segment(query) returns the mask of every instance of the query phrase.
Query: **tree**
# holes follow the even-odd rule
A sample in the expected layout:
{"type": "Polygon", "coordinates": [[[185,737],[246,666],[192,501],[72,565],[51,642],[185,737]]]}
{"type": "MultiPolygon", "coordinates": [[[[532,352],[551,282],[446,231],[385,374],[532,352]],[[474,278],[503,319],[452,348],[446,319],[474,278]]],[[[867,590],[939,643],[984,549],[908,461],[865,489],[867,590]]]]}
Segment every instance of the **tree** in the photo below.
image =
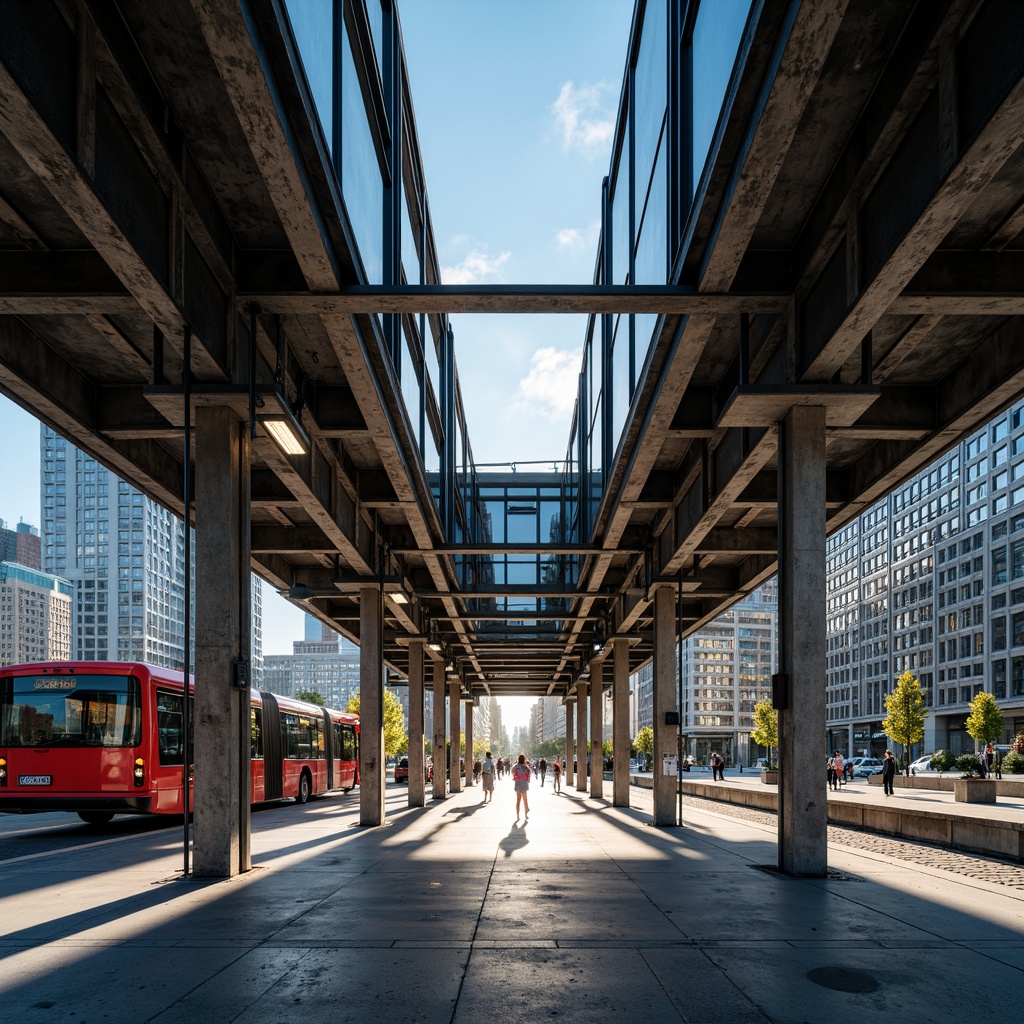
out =
{"type": "Polygon", "coordinates": [[[653,729],[649,726],[641,728],[633,740],[633,747],[645,756],[646,761],[650,761],[653,755],[654,745],[654,736],[653,729]]]}
{"type": "Polygon", "coordinates": [[[971,711],[965,723],[965,728],[969,735],[977,742],[983,745],[997,741],[1002,734],[1004,723],[1004,716],[991,693],[979,692],[971,702],[971,711]]]}
{"type": "Polygon", "coordinates": [[[767,751],[767,766],[770,770],[776,767],[771,750],[778,747],[778,722],[777,713],[769,699],[764,698],[755,705],[753,715],[755,726],[751,731],[750,736],[757,745],[765,747],[767,751]]]}
{"type": "Polygon", "coordinates": [[[295,699],[304,701],[322,706],[326,703],[323,695],[317,691],[311,689],[297,691],[294,695],[295,699]]]}
{"type": "MultiPolygon", "coordinates": [[[[408,746],[408,738],[406,732],[404,715],[400,704],[394,694],[389,689],[384,689],[383,694],[384,754],[385,758],[395,757],[404,748],[408,746]]],[[[349,699],[346,711],[358,715],[360,708],[360,694],[358,691],[349,699]]]]}
{"type": "Polygon", "coordinates": [[[924,724],[927,712],[919,680],[908,671],[898,678],[893,692],[885,697],[885,706],[887,715],[882,724],[882,731],[895,743],[902,744],[904,752],[904,772],[909,775],[910,748],[924,738],[924,724]]]}

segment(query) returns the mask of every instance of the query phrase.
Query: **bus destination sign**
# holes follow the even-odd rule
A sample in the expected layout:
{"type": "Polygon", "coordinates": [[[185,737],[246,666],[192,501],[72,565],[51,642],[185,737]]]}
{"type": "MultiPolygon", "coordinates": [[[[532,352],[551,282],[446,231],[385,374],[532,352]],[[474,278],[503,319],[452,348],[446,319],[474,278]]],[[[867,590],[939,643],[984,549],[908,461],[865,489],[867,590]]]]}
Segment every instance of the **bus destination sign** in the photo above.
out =
{"type": "Polygon", "coordinates": [[[73,690],[77,688],[77,678],[65,676],[63,677],[53,677],[35,678],[33,686],[34,690],[73,690]]]}

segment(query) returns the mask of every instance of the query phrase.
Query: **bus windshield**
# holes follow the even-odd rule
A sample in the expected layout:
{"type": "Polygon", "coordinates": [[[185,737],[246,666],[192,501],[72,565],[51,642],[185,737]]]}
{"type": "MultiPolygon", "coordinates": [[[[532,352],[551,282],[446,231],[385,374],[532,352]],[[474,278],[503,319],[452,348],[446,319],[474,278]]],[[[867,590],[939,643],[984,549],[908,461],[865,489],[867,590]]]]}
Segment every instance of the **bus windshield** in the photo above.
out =
{"type": "Polygon", "coordinates": [[[140,689],[139,681],[129,676],[107,675],[47,675],[43,676],[16,676],[0,682],[3,698],[0,720],[0,745],[11,747],[67,746],[74,747],[131,747],[139,745],[141,732],[140,689]]]}

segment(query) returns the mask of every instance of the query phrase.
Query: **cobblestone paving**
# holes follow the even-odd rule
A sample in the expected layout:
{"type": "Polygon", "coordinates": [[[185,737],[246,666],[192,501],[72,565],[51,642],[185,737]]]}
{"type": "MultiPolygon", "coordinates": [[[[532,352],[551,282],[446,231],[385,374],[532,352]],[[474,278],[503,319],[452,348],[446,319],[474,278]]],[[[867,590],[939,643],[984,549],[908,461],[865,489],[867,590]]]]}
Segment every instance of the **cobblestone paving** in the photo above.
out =
{"type": "MultiPolygon", "coordinates": [[[[828,842],[886,855],[893,858],[1024,891],[1024,866],[992,857],[956,851],[917,841],[906,840],[847,827],[829,825],[828,830],[828,842]]],[[[695,809],[725,814],[774,828],[777,824],[776,813],[685,795],[682,803],[695,809]]]]}

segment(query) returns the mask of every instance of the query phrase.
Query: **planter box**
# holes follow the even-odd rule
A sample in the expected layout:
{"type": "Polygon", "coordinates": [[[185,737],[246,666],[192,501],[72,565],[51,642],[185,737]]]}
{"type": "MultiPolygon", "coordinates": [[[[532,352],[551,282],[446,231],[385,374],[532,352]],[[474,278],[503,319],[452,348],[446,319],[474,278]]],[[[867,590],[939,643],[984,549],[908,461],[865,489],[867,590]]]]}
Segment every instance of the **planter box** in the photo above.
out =
{"type": "Polygon", "coordinates": [[[774,770],[762,769],[760,773],[761,782],[765,784],[778,785],[778,771],[774,770]]]}
{"type": "Polygon", "coordinates": [[[954,784],[954,798],[956,802],[981,803],[996,803],[996,781],[987,779],[955,779],[954,784]]]}

